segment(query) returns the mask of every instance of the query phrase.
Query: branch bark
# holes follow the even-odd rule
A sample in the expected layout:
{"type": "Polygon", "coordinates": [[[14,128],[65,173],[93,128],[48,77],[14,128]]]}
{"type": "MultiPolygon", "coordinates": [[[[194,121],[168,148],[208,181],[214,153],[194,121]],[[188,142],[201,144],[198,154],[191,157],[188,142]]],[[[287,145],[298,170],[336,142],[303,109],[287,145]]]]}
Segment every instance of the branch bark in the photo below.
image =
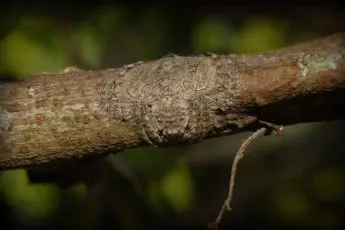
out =
{"type": "Polygon", "coordinates": [[[160,147],[171,145],[194,143],[206,138],[230,134],[257,127],[262,120],[281,125],[287,125],[304,122],[324,121],[345,118],[344,106],[345,90],[345,33],[339,33],[321,39],[276,51],[258,54],[232,54],[228,55],[208,54],[185,57],[174,55],[151,61],[135,63],[118,68],[95,71],[85,71],[67,68],[64,72],[53,74],[41,74],[26,77],[21,81],[0,84],[0,168],[5,169],[37,165],[106,154],[122,150],[152,144],[160,147]]]}

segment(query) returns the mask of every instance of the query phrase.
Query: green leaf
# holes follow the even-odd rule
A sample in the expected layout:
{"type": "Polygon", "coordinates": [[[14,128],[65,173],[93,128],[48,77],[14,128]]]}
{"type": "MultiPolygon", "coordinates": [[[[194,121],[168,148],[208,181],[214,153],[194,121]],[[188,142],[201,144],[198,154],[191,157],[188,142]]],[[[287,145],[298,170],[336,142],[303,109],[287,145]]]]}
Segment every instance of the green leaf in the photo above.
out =
{"type": "Polygon", "coordinates": [[[195,52],[203,52],[207,51],[212,52],[225,52],[230,50],[231,46],[230,40],[231,36],[231,27],[225,24],[223,21],[215,19],[209,18],[211,19],[206,19],[200,23],[195,29],[193,36],[193,48],[195,52]]]}
{"type": "Polygon", "coordinates": [[[3,172],[0,178],[0,190],[5,198],[6,202],[22,215],[28,216],[30,218],[47,218],[53,215],[58,208],[59,204],[59,191],[57,187],[51,184],[33,184],[29,183],[25,170],[14,170],[3,172]]]}
{"type": "Polygon", "coordinates": [[[282,21],[279,20],[261,17],[255,17],[247,19],[243,25],[241,29],[237,33],[233,35],[232,40],[232,46],[235,52],[241,53],[254,52],[262,52],[271,50],[276,49],[282,47],[287,44],[287,39],[288,25],[282,21]]]}
{"type": "Polygon", "coordinates": [[[83,25],[81,27],[77,28],[74,30],[72,36],[71,34],[73,44],[75,44],[79,47],[77,49],[80,53],[82,59],[89,65],[93,67],[98,67],[100,66],[101,56],[103,52],[104,49],[102,39],[99,37],[95,27],[83,25]]]}
{"type": "Polygon", "coordinates": [[[161,190],[163,195],[171,206],[174,209],[178,212],[182,212],[187,210],[191,207],[194,202],[195,196],[195,191],[194,182],[186,163],[181,163],[179,166],[175,167],[168,173],[164,177],[161,182],[161,190]]]}
{"type": "Polygon", "coordinates": [[[49,49],[45,48],[43,44],[41,44],[27,36],[20,31],[15,31],[0,42],[0,59],[2,63],[2,68],[7,71],[15,74],[22,75],[31,73],[46,72],[56,72],[62,69],[65,65],[65,56],[53,49],[49,49]]]}

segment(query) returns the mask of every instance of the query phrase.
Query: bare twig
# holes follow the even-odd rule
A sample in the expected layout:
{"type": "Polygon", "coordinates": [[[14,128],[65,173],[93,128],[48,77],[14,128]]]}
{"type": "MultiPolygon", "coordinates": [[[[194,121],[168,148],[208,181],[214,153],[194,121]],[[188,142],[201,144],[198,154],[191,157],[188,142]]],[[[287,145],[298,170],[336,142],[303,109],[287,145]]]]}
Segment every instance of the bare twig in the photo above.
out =
{"type": "Polygon", "coordinates": [[[253,141],[259,137],[264,135],[267,130],[268,129],[264,127],[259,129],[252,134],[243,142],[235,156],[233,162],[231,170],[231,173],[229,186],[228,195],[221,208],[217,217],[215,221],[209,224],[209,227],[214,229],[217,230],[220,222],[222,220],[223,216],[226,211],[231,211],[230,203],[232,199],[235,183],[235,178],[239,162],[244,156],[244,153],[248,147],[253,141]]]}
{"type": "Polygon", "coordinates": [[[270,130],[272,130],[273,134],[279,137],[285,136],[284,135],[284,128],[285,127],[281,126],[265,121],[261,120],[257,121],[262,125],[267,127],[270,130]]]}

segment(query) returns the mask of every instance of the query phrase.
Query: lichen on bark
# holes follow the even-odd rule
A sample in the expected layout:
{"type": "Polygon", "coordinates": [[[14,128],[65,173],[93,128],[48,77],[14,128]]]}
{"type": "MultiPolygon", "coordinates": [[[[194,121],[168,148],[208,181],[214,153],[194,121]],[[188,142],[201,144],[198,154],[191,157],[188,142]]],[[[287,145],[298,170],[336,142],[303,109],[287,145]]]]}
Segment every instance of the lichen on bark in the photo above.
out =
{"type": "Polygon", "coordinates": [[[318,55],[306,54],[302,55],[299,64],[303,76],[305,77],[309,74],[307,73],[312,73],[330,70],[335,70],[338,66],[343,60],[345,56],[345,48],[337,50],[333,52],[323,52],[316,54],[318,55]]]}
{"type": "Polygon", "coordinates": [[[4,132],[8,131],[8,130],[10,126],[10,120],[9,115],[10,115],[5,109],[5,108],[0,107],[0,132],[4,132]]]}

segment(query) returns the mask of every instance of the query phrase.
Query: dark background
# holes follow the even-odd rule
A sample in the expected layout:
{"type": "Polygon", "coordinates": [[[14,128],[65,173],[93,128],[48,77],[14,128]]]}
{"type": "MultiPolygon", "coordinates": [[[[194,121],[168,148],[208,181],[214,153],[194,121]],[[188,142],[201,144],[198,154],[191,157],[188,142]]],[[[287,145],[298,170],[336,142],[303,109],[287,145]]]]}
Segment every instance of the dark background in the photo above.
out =
{"type": "MultiPolygon", "coordinates": [[[[169,53],[189,55],[207,51],[225,53],[243,53],[267,51],[345,30],[345,16],[341,1],[329,1],[323,4],[299,4],[263,1],[255,3],[240,1],[228,1],[228,6],[220,1],[156,1],[146,2],[124,1],[31,1],[13,0],[0,2],[0,80],[42,72],[58,72],[68,66],[76,66],[83,69],[96,69],[119,66],[140,60],[156,59],[169,53]]],[[[242,141],[249,133],[212,139],[190,146],[159,149],[147,148],[124,151],[105,160],[100,159],[97,167],[103,169],[97,175],[97,182],[88,188],[83,182],[67,188],[61,188],[55,183],[30,183],[24,170],[13,170],[0,173],[0,229],[100,229],[207,229],[207,224],[215,218],[227,193],[229,172],[233,156],[242,141]]],[[[322,229],[341,229],[345,224],[345,168],[344,133],[345,123],[341,121],[324,123],[303,124],[287,127],[284,138],[266,137],[259,139],[249,148],[246,156],[240,164],[233,204],[233,211],[226,214],[221,226],[225,229],[238,229],[280,227],[322,229]]],[[[93,175],[94,169],[90,167],[87,171],[93,175]]]]}

